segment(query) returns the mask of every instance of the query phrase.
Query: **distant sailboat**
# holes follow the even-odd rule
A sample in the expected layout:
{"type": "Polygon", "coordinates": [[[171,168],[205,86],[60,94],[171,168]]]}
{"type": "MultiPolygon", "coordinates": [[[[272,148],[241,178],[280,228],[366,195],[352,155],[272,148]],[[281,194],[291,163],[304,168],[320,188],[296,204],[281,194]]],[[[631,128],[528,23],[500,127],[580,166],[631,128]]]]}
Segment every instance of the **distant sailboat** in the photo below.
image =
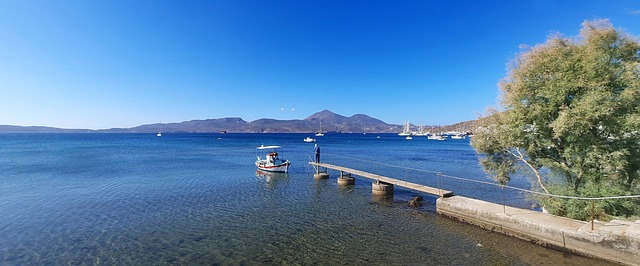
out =
{"type": "Polygon", "coordinates": [[[428,139],[433,140],[447,140],[447,136],[440,134],[431,134],[427,136],[428,139]]]}
{"type": "Polygon", "coordinates": [[[424,126],[421,124],[418,130],[419,131],[414,134],[417,136],[427,136],[427,134],[424,129],[424,126]]]}
{"type": "MultiPolygon", "coordinates": [[[[157,137],[161,137],[162,135],[161,131],[159,131],[156,135],[157,137]]],[[[159,124],[161,125],[162,124],[161,121],[161,119],[159,124]]]]}
{"type": "Polygon", "coordinates": [[[320,120],[320,130],[317,132],[316,132],[315,136],[324,136],[324,133],[322,131],[322,125],[320,120]]]}
{"type": "Polygon", "coordinates": [[[410,136],[411,134],[410,128],[410,124],[409,122],[405,122],[403,126],[403,131],[397,135],[401,136],[410,136]]]}

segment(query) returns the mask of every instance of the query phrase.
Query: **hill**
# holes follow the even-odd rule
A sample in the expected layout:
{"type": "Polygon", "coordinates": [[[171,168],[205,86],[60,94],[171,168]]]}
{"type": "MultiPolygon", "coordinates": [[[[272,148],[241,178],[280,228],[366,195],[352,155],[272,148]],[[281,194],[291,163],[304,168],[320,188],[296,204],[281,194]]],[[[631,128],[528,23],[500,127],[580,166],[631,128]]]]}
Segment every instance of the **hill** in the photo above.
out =
{"type": "MultiPolygon", "coordinates": [[[[249,122],[237,117],[186,121],[178,123],[159,123],[142,125],[130,128],[116,128],[100,130],[74,129],[65,129],[35,126],[31,127],[13,126],[0,126],[0,133],[154,133],[158,132],[169,133],[215,133],[223,131],[231,133],[311,133],[321,130],[325,132],[366,133],[395,133],[401,131],[402,126],[387,123],[364,114],[357,114],[347,117],[332,112],[328,110],[322,110],[302,120],[281,120],[264,118],[249,122]]],[[[435,132],[446,131],[467,131],[473,129],[474,121],[469,121],[442,127],[431,126],[425,127],[429,131],[435,132]]],[[[417,130],[416,126],[412,125],[412,130],[417,130]]]]}
{"type": "Polygon", "coordinates": [[[52,127],[36,126],[22,126],[4,125],[0,125],[0,133],[87,133],[92,132],[92,130],[82,129],[65,129],[52,127]]]}
{"type": "Polygon", "coordinates": [[[336,114],[328,110],[324,110],[308,117],[302,120],[281,120],[265,118],[249,122],[239,118],[225,118],[201,120],[194,120],[177,123],[153,124],[143,125],[131,128],[119,128],[115,129],[99,130],[99,132],[114,133],[151,133],[155,132],[174,133],[208,133],[225,131],[230,133],[234,132],[239,133],[310,133],[319,131],[322,123],[322,131],[327,132],[397,132],[401,126],[388,124],[382,121],[363,114],[359,114],[348,117],[336,114]]]}

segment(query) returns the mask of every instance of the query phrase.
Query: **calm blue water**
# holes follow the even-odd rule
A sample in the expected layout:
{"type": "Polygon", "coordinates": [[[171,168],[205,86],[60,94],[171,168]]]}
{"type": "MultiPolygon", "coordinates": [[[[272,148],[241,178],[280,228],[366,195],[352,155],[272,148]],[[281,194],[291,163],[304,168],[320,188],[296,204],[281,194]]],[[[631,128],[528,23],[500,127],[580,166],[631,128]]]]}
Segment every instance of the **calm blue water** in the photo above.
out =
{"type": "MultiPolygon", "coordinates": [[[[335,171],[329,180],[314,180],[312,170],[307,163],[313,152],[313,144],[301,141],[307,134],[166,134],[159,138],[151,134],[0,134],[0,265],[114,264],[119,265],[177,264],[246,265],[571,265],[601,264],[605,262],[561,253],[444,218],[435,213],[435,199],[428,197],[421,208],[408,208],[405,203],[418,193],[396,188],[396,194],[391,200],[371,197],[371,181],[358,177],[354,187],[337,187],[335,171]],[[281,156],[292,161],[291,173],[266,175],[257,173],[254,164],[257,145],[283,145],[281,156]]],[[[409,141],[395,135],[329,134],[318,139],[323,161],[452,190],[457,194],[525,207],[532,205],[521,194],[492,187],[438,177],[434,172],[487,181],[467,140],[431,141],[421,136],[409,141]],[[419,170],[409,170],[391,166],[402,166],[419,170]]],[[[527,180],[514,180],[514,186],[528,187],[527,180]]]]}

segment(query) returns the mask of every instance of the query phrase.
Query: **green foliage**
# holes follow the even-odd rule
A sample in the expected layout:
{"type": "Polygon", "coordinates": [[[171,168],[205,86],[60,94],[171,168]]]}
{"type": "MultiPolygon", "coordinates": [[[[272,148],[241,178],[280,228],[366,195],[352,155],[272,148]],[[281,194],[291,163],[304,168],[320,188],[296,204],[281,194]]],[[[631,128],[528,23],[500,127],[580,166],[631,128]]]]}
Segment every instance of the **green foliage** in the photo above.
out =
{"type": "MultiPolygon", "coordinates": [[[[471,143],[477,151],[486,155],[481,161],[485,170],[501,182],[506,182],[515,171],[514,167],[518,162],[528,165],[537,174],[541,167],[561,174],[567,180],[562,184],[546,184],[556,192],[568,195],[586,196],[604,193],[601,187],[608,186],[616,188],[607,192],[609,196],[640,192],[638,186],[640,175],[640,44],[633,38],[615,29],[607,20],[584,22],[579,38],[550,37],[546,42],[522,52],[514,61],[509,74],[501,83],[503,112],[492,112],[480,122],[480,128],[471,143]]],[[[567,200],[546,202],[553,213],[579,217],[573,214],[584,209],[585,202],[567,200]]],[[[613,202],[599,206],[610,215],[640,213],[637,208],[626,208],[626,204],[613,202]]]]}
{"type": "MultiPolygon", "coordinates": [[[[591,220],[592,211],[592,201],[589,200],[556,198],[554,197],[538,197],[548,211],[555,214],[581,220],[591,220]]],[[[597,200],[593,201],[595,207],[594,218],[598,220],[607,221],[617,217],[624,217],[636,214],[640,214],[640,198],[627,198],[625,199],[617,199],[597,200]]],[[[592,182],[588,182],[576,191],[572,188],[564,186],[550,186],[550,192],[554,194],[570,196],[591,197],[603,197],[615,195],[630,195],[630,192],[625,187],[618,184],[609,183],[605,185],[592,182]]]]}

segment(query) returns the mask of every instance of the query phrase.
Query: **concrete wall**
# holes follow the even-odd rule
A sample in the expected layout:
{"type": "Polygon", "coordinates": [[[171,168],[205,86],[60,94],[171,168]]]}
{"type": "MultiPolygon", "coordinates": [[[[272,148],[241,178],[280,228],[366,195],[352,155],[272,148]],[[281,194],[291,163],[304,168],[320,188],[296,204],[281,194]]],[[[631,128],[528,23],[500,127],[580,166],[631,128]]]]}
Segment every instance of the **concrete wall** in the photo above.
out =
{"type": "Polygon", "coordinates": [[[458,196],[437,199],[436,208],[438,213],[494,231],[528,240],[548,247],[557,248],[587,256],[599,258],[615,262],[631,265],[640,265],[640,220],[635,223],[615,220],[607,223],[601,222],[595,222],[593,231],[591,222],[580,221],[529,210],[510,207],[474,199],[458,196]]]}

